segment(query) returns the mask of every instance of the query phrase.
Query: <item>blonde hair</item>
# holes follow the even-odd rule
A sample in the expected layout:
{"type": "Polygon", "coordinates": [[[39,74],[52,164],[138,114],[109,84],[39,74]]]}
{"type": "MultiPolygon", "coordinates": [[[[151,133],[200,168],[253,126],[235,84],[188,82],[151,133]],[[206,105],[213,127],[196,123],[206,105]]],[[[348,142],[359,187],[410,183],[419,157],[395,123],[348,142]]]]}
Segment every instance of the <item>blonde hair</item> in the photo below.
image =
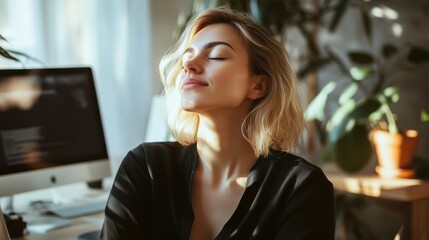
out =
{"type": "Polygon", "coordinates": [[[248,16],[229,9],[219,8],[205,11],[195,16],[190,20],[176,45],[168,51],[161,60],[159,68],[165,91],[168,113],[168,122],[172,135],[183,145],[189,145],[196,142],[199,120],[198,114],[181,109],[179,92],[176,86],[176,78],[180,71],[182,64],[181,60],[182,54],[193,36],[209,25],[220,23],[228,23],[237,30],[243,42],[249,56],[249,63],[252,74],[265,75],[268,79],[266,95],[256,101],[242,124],[242,134],[251,144],[257,156],[261,155],[267,156],[270,148],[289,151],[298,140],[304,125],[303,113],[298,99],[296,85],[296,76],[292,69],[286,52],[283,46],[264,29],[257,24],[248,16]]]}

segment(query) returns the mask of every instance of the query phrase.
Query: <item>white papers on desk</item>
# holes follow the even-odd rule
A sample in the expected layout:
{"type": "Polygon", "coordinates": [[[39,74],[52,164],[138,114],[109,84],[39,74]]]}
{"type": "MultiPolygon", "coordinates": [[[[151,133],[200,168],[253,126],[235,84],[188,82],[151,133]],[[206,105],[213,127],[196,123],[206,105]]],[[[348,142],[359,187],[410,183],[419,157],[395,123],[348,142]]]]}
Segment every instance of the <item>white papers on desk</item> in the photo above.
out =
{"type": "Polygon", "coordinates": [[[50,231],[56,229],[68,226],[71,224],[71,221],[69,220],[53,217],[41,217],[27,223],[27,228],[30,233],[32,232],[37,233],[45,233],[50,231]]]}

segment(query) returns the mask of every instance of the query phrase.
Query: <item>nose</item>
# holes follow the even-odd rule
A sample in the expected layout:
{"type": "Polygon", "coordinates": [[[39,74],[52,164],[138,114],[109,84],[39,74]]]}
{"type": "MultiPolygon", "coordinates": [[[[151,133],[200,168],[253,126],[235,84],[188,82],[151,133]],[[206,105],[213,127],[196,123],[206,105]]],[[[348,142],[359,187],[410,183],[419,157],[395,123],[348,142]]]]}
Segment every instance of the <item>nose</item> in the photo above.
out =
{"type": "Polygon", "coordinates": [[[202,70],[202,66],[197,62],[195,58],[191,59],[190,59],[183,62],[183,67],[185,71],[185,73],[189,74],[190,73],[200,73],[202,70]]]}

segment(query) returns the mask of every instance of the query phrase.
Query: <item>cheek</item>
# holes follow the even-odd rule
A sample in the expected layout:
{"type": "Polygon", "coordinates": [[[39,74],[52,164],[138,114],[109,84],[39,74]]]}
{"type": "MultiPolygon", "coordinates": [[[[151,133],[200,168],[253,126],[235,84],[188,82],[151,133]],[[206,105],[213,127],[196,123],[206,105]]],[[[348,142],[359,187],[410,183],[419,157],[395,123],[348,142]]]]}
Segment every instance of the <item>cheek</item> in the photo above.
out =
{"type": "Polygon", "coordinates": [[[247,88],[247,86],[244,81],[237,81],[237,79],[233,79],[234,81],[224,85],[217,91],[218,95],[215,99],[220,104],[224,104],[233,107],[240,105],[247,97],[248,93],[247,88]]]}
{"type": "Polygon", "coordinates": [[[221,65],[211,69],[206,69],[211,72],[210,75],[211,75],[217,79],[220,80],[224,79],[228,79],[228,81],[235,79],[238,81],[241,81],[249,76],[249,70],[247,66],[248,65],[241,62],[240,63],[234,62],[236,63],[230,63],[223,65],[221,65]]]}
{"type": "Polygon", "coordinates": [[[186,77],[183,71],[180,71],[175,79],[175,82],[171,84],[175,84],[173,86],[177,89],[175,90],[180,90],[180,86],[184,78],[186,77]]]}
{"type": "Polygon", "coordinates": [[[225,72],[216,76],[216,82],[218,86],[219,87],[228,92],[235,93],[238,95],[241,95],[248,91],[249,84],[250,82],[250,78],[249,74],[244,71],[238,70],[240,69],[235,69],[235,70],[227,72],[225,72]]]}

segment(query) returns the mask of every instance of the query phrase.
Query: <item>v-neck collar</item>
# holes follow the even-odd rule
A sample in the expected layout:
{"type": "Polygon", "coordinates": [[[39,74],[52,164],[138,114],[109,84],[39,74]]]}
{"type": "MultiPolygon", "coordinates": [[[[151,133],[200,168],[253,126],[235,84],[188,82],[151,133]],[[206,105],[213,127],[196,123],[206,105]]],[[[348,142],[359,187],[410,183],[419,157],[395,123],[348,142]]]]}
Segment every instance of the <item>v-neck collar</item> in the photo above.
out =
{"type": "MultiPolygon", "coordinates": [[[[260,179],[266,174],[265,165],[265,157],[260,156],[256,161],[249,172],[245,190],[236,208],[231,216],[224,225],[221,230],[215,238],[215,240],[221,240],[225,239],[233,233],[237,228],[241,221],[244,217],[253,202],[254,197],[255,198],[261,183],[260,179]]],[[[194,219],[195,218],[192,205],[192,184],[193,178],[196,168],[198,164],[198,156],[196,146],[196,144],[192,144],[186,149],[188,158],[191,162],[191,172],[188,179],[188,197],[190,216],[188,227],[186,230],[186,239],[189,239],[194,219]]]]}

